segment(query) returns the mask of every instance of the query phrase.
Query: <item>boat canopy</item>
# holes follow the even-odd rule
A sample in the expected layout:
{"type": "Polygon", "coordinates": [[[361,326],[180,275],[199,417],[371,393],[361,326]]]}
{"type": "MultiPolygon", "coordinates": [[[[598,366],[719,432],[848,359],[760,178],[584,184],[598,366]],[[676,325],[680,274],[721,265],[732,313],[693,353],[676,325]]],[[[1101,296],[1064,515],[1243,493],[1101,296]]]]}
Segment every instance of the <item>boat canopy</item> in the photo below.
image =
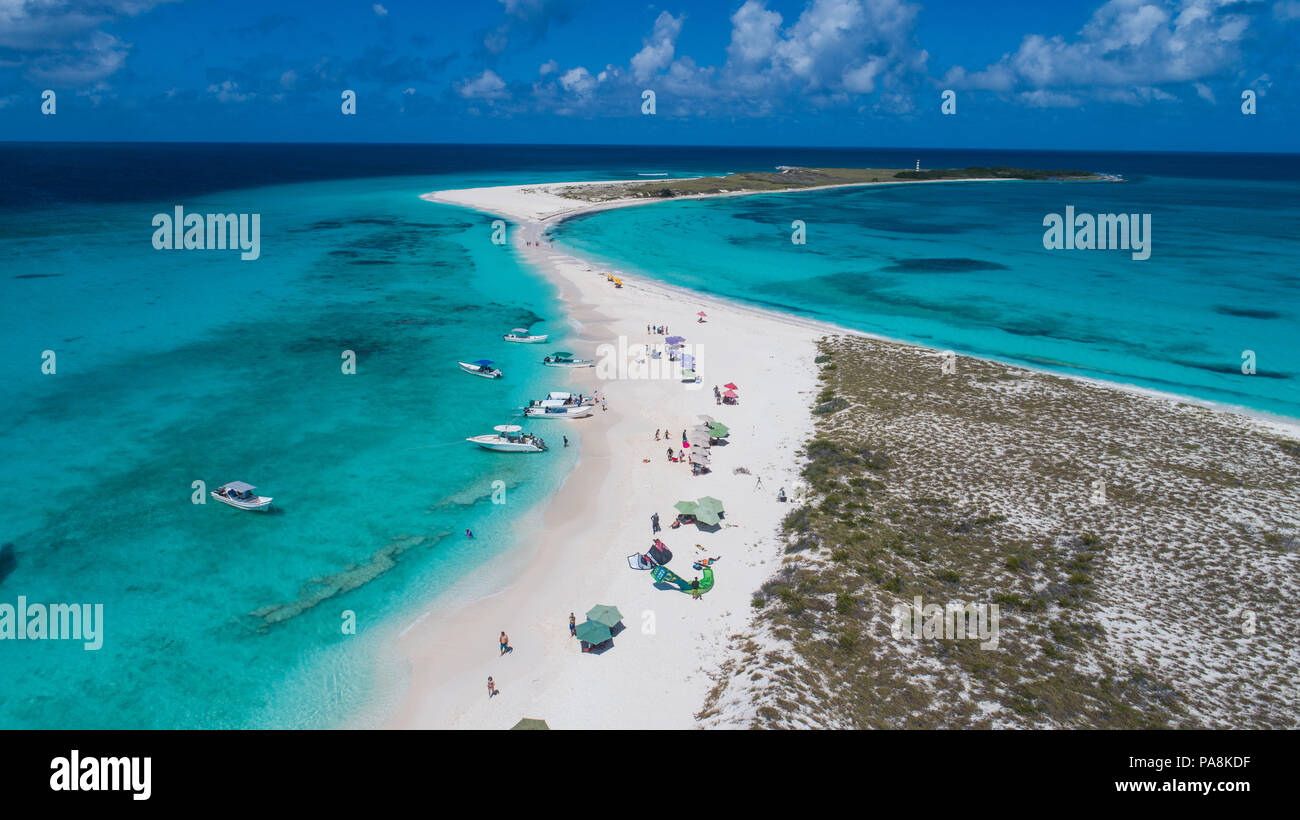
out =
{"type": "Polygon", "coordinates": [[[522,427],[518,425],[498,425],[493,428],[496,432],[505,433],[516,433],[521,431],[522,427]]]}
{"type": "Polygon", "coordinates": [[[484,367],[488,367],[493,366],[494,362],[490,360],[478,360],[471,363],[484,367]]]}
{"type": "Polygon", "coordinates": [[[525,328],[513,328],[510,332],[514,334],[518,334],[527,335],[529,332],[529,330],[525,328]]]}
{"type": "Polygon", "coordinates": [[[219,488],[240,493],[251,492],[257,488],[254,486],[241,481],[234,481],[226,484],[219,488]]]}
{"type": "Polygon", "coordinates": [[[572,352],[564,351],[556,351],[551,354],[553,358],[573,358],[574,354],[572,352]]]}

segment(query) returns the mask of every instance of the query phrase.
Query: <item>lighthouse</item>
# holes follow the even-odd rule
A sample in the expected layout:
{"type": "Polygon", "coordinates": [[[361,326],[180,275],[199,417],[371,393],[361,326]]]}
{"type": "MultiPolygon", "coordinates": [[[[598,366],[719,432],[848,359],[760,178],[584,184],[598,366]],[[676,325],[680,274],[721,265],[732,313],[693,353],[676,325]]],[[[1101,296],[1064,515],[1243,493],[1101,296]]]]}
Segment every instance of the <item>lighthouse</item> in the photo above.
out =
{"type": "Polygon", "coordinates": [[[916,165],[916,171],[918,171],[919,173],[920,167],[919,158],[918,160],[917,158],[916,165]]]}

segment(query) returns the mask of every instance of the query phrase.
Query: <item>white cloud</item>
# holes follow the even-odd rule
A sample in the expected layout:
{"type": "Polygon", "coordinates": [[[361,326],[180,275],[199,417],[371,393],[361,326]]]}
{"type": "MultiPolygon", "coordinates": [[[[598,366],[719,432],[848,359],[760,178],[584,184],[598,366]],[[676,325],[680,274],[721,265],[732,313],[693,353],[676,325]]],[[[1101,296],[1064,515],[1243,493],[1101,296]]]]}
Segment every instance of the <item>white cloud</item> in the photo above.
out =
{"type": "Polygon", "coordinates": [[[239,91],[239,84],[230,80],[226,80],[221,83],[208,85],[207,91],[215,95],[218,100],[222,102],[244,102],[255,95],[239,91]]]}
{"type": "Polygon", "coordinates": [[[25,67],[27,76],[37,82],[64,85],[90,85],[115,73],[124,65],[131,47],[101,28],[123,17],[137,16],[168,0],[0,0],[0,49],[11,49],[25,56],[16,62],[25,67]]]}
{"type": "Polygon", "coordinates": [[[666,68],[671,64],[675,51],[675,42],[682,29],[683,15],[674,18],[668,11],[662,11],[656,20],[650,37],[646,39],[644,47],[631,60],[631,68],[638,82],[646,82],[654,75],[666,68]]]}
{"type": "Polygon", "coordinates": [[[1198,96],[1210,103],[1215,105],[1216,101],[1215,96],[1211,88],[1206,84],[1198,82],[1194,84],[1194,87],[1198,96]]]}
{"type": "Polygon", "coordinates": [[[596,87],[597,81],[585,67],[578,67],[565,72],[559,79],[559,83],[564,90],[582,96],[590,94],[596,87]]]}
{"type": "Polygon", "coordinates": [[[378,16],[383,17],[387,16],[389,12],[383,5],[377,3],[372,6],[374,13],[378,16]]]}
{"type": "Polygon", "coordinates": [[[499,100],[508,98],[510,95],[505,83],[500,76],[490,69],[485,69],[479,76],[461,82],[456,89],[458,94],[467,99],[499,100]]]}
{"type": "Polygon", "coordinates": [[[1041,105],[1043,100],[1058,100],[1057,96],[1032,94],[1036,91],[1053,91],[1061,99],[1086,97],[1132,103],[1174,100],[1175,96],[1160,86],[1195,83],[1230,72],[1240,59],[1240,47],[1248,32],[1250,18],[1240,12],[1242,4],[1212,0],[1110,0],[1096,10],[1074,38],[1028,34],[1017,49],[981,70],[970,72],[958,65],[944,75],[945,87],[989,90],[1003,93],[1020,91],[1012,97],[1030,105],[1041,105]]]}

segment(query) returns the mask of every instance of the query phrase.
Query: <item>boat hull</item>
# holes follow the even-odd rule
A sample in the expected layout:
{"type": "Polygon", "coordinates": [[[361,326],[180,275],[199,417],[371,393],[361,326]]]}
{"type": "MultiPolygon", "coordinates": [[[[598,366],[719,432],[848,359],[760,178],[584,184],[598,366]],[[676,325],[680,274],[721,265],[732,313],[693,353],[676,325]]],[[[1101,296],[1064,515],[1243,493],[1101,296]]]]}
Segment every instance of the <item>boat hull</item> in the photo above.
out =
{"type": "Polygon", "coordinates": [[[550,335],[545,335],[525,337],[514,337],[507,335],[502,338],[507,342],[529,344],[537,344],[546,342],[550,335]]]}
{"type": "Polygon", "coordinates": [[[574,406],[562,408],[557,413],[555,408],[537,408],[533,407],[525,408],[524,413],[525,417],[537,419],[575,419],[588,417],[592,415],[592,408],[588,405],[574,406]]]}
{"type": "Polygon", "coordinates": [[[484,371],[471,364],[462,362],[457,363],[461,370],[472,375],[489,379],[498,379],[502,377],[501,371],[496,369],[488,371],[484,371]]]}
{"type": "Polygon", "coordinates": [[[250,511],[264,511],[270,508],[273,499],[272,497],[256,497],[252,499],[244,500],[234,499],[223,496],[212,490],[211,496],[218,501],[238,509],[250,511]]]}
{"type": "Polygon", "coordinates": [[[594,367],[594,362],[582,360],[569,362],[543,362],[544,366],[564,368],[575,368],[594,367]]]}
{"type": "Polygon", "coordinates": [[[468,437],[466,441],[474,444],[483,449],[495,452],[520,453],[531,453],[544,452],[543,448],[527,443],[503,441],[493,436],[468,437]]]}

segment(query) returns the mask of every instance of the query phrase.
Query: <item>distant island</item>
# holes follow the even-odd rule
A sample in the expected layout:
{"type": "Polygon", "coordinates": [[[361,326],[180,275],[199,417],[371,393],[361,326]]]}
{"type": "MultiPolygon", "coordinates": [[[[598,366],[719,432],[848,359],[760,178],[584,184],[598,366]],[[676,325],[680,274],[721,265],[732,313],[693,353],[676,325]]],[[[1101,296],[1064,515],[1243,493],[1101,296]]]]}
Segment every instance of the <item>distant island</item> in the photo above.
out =
{"type": "Polygon", "coordinates": [[[1016,168],[1008,166],[921,170],[895,169],[810,168],[782,165],[777,172],[746,172],[721,176],[661,180],[572,184],[565,186],[563,196],[595,203],[626,199],[662,199],[716,195],[773,192],[852,185],[923,181],[996,180],[1069,181],[1104,181],[1111,178],[1097,173],[1073,170],[1045,170],[1016,168]]]}

